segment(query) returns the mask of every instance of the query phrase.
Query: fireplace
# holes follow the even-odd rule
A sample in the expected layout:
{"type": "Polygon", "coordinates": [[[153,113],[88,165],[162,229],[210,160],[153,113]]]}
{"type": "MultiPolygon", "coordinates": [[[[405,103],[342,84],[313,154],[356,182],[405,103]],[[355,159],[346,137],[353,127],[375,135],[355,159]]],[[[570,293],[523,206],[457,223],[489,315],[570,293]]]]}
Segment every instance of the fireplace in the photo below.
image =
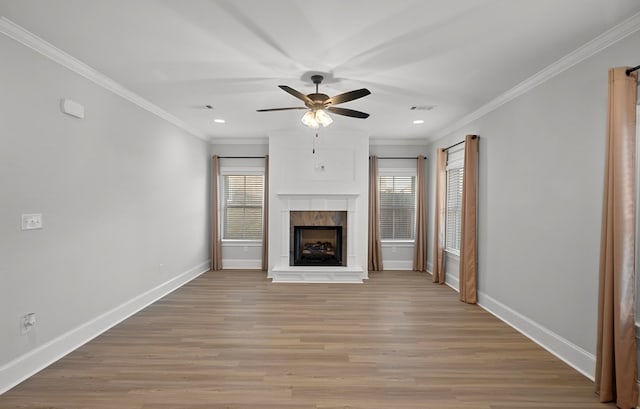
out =
{"type": "Polygon", "coordinates": [[[308,211],[291,211],[289,223],[290,230],[289,253],[289,266],[309,266],[325,268],[330,267],[346,267],[348,258],[347,253],[347,211],[324,211],[310,210],[308,211]]]}
{"type": "Polygon", "coordinates": [[[324,282],[361,283],[367,278],[366,261],[366,201],[362,201],[359,194],[345,194],[341,193],[327,194],[304,193],[300,194],[279,193],[273,207],[272,212],[277,209],[280,217],[275,219],[269,232],[275,246],[270,246],[270,257],[273,253],[274,260],[268,276],[275,282],[296,282],[315,283],[324,282]],[[296,227],[341,227],[335,232],[341,232],[340,247],[341,264],[325,265],[321,264],[295,265],[295,245],[296,227]],[[358,227],[365,226],[364,232],[358,227]]]}
{"type": "Polygon", "coordinates": [[[339,266],[343,265],[342,252],[342,226],[294,226],[294,243],[293,266],[339,266]]]}

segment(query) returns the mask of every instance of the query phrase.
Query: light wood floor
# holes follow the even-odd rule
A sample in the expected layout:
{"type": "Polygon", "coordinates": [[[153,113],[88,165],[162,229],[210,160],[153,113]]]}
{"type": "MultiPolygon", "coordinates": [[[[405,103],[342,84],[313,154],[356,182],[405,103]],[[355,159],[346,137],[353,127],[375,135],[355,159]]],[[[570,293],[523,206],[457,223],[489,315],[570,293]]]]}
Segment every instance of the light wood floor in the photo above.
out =
{"type": "Polygon", "coordinates": [[[449,287],[432,284],[430,275],[408,272],[373,273],[366,284],[273,284],[260,272],[226,271],[206,273],[1,396],[0,408],[209,409],[328,409],[491,408],[495,409],[534,408],[614,408],[598,402],[592,382],[480,308],[461,303],[449,287]]]}

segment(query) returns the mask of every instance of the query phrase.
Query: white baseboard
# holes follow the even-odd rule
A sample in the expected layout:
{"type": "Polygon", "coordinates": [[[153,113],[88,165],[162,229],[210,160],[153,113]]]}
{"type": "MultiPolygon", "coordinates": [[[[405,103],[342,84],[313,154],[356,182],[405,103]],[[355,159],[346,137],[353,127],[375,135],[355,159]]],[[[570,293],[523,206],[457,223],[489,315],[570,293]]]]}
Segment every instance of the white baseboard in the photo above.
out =
{"type": "Polygon", "coordinates": [[[383,270],[413,270],[413,261],[411,260],[383,260],[383,270]]]}
{"type": "Polygon", "coordinates": [[[91,340],[127,318],[209,270],[209,261],[207,260],[174,278],[137,296],[121,305],[94,318],[64,334],[11,361],[0,367],[0,395],[12,388],[18,384],[91,340]]]}
{"type": "Polygon", "coordinates": [[[459,292],[459,278],[455,276],[448,274],[445,273],[445,284],[456,291],[459,292]]]}
{"type": "Polygon", "coordinates": [[[490,313],[503,321],[542,347],[581,373],[589,379],[594,380],[595,363],[595,356],[587,351],[567,340],[550,330],[512,309],[506,305],[483,293],[478,292],[478,305],[490,313]]]}
{"type": "Polygon", "coordinates": [[[235,269],[260,270],[262,267],[262,261],[259,259],[255,260],[247,259],[223,259],[222,262],[223,269],[235,269]]]}

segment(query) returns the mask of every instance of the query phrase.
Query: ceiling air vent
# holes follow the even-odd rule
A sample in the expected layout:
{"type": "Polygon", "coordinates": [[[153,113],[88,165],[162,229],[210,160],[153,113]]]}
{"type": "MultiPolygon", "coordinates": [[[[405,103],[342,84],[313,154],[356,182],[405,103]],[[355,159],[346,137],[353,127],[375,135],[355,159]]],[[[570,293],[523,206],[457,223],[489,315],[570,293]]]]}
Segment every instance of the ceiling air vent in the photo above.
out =
{"type": "Polygon", "coordinates": [[[429,111],[432,110],[437,106],[433,105],[421,105],[417,106],[412,106],[411,105],[410,110],[429,111]]]}

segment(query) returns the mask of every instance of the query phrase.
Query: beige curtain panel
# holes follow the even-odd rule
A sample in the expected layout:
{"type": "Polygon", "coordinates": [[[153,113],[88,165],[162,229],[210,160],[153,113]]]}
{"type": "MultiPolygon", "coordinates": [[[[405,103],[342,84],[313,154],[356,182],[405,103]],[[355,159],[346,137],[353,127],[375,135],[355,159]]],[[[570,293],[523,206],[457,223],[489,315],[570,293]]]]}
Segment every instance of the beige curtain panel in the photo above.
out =
{"type": "Polygon", "coordinates": [[[436,160],[436,180],[435,203],[434,238],[434,247],[432,267],[433,278],[433,282],[443,284],[445,281],[444,258],[444,235],[445,221],[446,191],[446,166],[447,152],[443,149],[438,149],[436,160]]]}
{"type": "Polygon", "coordinates": [[[635,326],[635,225],[636,128],[637,72],[627,76],[624,68],[614,68],[609,71],[608,123],[601,242],[596,370],[595,387],[602,402],[616,401],[618,407],[624,409],[635,408],[638,402],[635,326]]]}
{"type": "Polygon", "coordinates": [[[368,271],[382,271],[383,267],[382,261],[381,238],[379,222],[380,216],[378,186],[378,165],[376,156],[369,157],[369,200],[368,233],[368,271]]]}
{"type": "Polygon", "coordinates": [[[263,214],[263,221],[262,244],[262,271],[268,271],[268,238],[269,216],[269,157],[267,154],[265,157],[264,170],[264,191],[263,214]]]}
{"type": "Polygon", "coordinates": [[[427,260],[426,241],[426,209],[425,196],[426,192],[425,161],[425,156],[418,156],[417,161],[417,186],[416,197],[417,195],[416,212],[415,243],[414,252],[413,271],[423,272],[426,271],[427,260]]]}
{"type": "Polygon", "coordinates": [[[477,183],[478,161],[478,147],[479,137],[476,135],[467,135],[465,138],[464,169],[462,197],[462,206],[460,252],[459,278],[460,300],[467,303],[474,304],[477,302],[477,285],[476,280],[477,258],[477,183]]]}
{"type": "Polygon", "coordinates": [[[211,240],[210,263],[210,269],[216,271],[222,269],[222,255],[219,222],[218,199],[219,189],[218,185],[219,179],[220,168],[218,155],[214,155],[212,159],[211,194],[211,240]]]}

